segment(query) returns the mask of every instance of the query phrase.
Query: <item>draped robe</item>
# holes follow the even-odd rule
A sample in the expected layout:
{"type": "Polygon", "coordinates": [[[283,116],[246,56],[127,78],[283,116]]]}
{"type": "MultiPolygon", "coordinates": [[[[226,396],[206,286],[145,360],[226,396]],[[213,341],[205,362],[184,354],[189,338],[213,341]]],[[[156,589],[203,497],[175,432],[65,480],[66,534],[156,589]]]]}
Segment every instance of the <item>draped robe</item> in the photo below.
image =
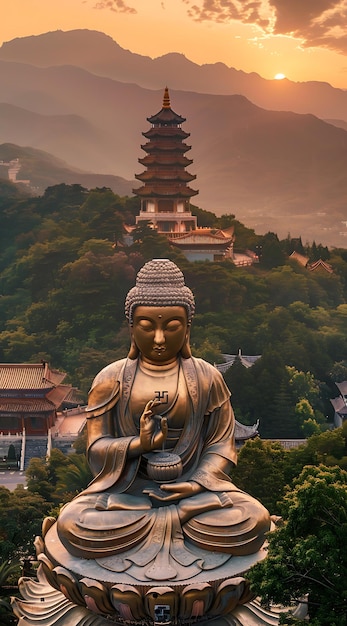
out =
{"type": "MultiPolygon", "coordinates": [[[[72,555],[96,559],[107,568],[119,571],[135,569],[139,578],[139,569],[144,568],[144,578],[175,578],[182,567],[192,572],[217,566],[234,555],[251,554],[259,549],[270,526],[269,514],[259,502],[239,489],[232,483],[229,473],[237,459],[234,438],[235,421],[230,400],[230,393],[217,369],[202,359],[180,359],[178,393],[184,400],[185,416],[180,435],[172,451],[181,457],[183,469],[182,475],[176,482],[193,481],[201,486],[201,493],[173,502],[162,502],[148,496],[145,492],[148,487],[161,490],[147,477],[143,455],[133,458],[129,451],[131,441],[140,434],[131,411],[131,395],[138,367],[138,360],[124,359],[111,364],[102,370],[95,379],[90,392],[88,407],[88,461],[96,477],[86,489],[62,509],[57,525],[59,538],[72,555]]],[[[144,398],[144,406],[150,398],[144,398]]]]}

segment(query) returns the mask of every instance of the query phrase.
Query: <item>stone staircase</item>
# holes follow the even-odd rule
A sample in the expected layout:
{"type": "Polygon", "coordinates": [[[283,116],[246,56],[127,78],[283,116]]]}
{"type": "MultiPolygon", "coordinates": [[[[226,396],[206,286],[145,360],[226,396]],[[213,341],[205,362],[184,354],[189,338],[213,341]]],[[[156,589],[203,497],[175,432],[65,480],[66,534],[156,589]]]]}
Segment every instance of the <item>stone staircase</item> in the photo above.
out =
{"type": "Polygon", "coordinates": [[[26,437],[25,455],[24,462],[24,470],[26,470],[30,461],[30,459],[35,457],[40,458],[45,458],[47,454],[47,450],[48,438],[47,436],[38,437],[34,437],[28,436],[30,437],[26,437]]]}

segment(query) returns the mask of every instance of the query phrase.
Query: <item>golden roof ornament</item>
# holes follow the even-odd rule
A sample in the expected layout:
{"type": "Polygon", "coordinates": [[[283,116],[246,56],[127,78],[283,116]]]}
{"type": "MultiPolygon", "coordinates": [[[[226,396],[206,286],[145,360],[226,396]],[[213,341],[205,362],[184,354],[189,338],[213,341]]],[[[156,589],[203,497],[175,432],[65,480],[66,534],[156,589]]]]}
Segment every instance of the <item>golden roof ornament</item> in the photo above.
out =
{"type": "Polygon", "coordinates": [[[170,99],[168,87],[165,87],[163,101],[163,108],[171,108],[170,101],[170,99]]]}

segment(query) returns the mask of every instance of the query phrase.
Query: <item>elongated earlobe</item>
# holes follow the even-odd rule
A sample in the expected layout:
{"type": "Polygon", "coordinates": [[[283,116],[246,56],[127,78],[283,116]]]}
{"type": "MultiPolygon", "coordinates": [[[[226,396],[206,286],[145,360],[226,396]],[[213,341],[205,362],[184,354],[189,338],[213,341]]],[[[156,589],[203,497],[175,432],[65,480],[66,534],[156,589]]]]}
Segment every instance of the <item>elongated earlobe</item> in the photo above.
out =
{"type": "Polygon", "coordinates": [[[134,340],[132,332],[131,333],[131,341],[130,348],[128,354],[128,358],[133,360],[137,359],[139,355],[139,351],[137,346],[134,340]]]}
{"type": "Polygon", "coordinates": [[[190,340],[190,328],[188,328],[185,339],[184,343],[181,349],[181,354],[182,358],[186,359],[191,358],[192,354],[191,355],[190,340]]]}

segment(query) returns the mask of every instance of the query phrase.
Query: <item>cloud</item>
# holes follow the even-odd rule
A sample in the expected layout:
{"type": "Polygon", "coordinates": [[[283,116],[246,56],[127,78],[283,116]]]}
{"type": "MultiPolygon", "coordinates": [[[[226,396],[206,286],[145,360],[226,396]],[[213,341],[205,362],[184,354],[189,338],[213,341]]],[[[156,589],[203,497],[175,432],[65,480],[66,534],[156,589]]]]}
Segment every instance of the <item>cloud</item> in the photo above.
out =
{"type": "Polygon", "coordinates": [[[274,34],[290,34],[303,40],[302,44],[306,47],[325,47],[343,53],[347,52],[347,0],[304,0],[293,0],[289,3],[284,0],[268,0],[275,13],[274,34]]]}
{"type": "Polygon", "coordinates": [[[130,6],[123,0],[101,0],[94,4],[94,8],[99,9],[107,9],[115,12],[122,13],[126,13],[137,14],[137,10],[130,6]]]}
{"type": "Polygon", "coordinates": [[[190,0],[183,0],[181,1],[188,6],[187,13],[195,21],[206,21],[227,22],[233,20],[237,20],[246,23],[255,23],[265,29],[269,28],[270,24],[269,16],[265,15],[263,10],[266,6],[267,2],[263,0],[235,0],[231,1],[225,0],[202,0],[198,5],[190,0]]]}
{"type": "Polygon", "coordinates": [[[271,35],[278,35],[291,36],[299,39],[302,47],[324,47],[342,53],[347,53],[347,0],[248,0],[244,1],[240,0],[182,0],[183,4],[187,5],[188,16],[196,22],[209,21],[224,23],[231,21],[239,21],[246,24],[253,24],[263,31],[264,37],[271,35]]]}

